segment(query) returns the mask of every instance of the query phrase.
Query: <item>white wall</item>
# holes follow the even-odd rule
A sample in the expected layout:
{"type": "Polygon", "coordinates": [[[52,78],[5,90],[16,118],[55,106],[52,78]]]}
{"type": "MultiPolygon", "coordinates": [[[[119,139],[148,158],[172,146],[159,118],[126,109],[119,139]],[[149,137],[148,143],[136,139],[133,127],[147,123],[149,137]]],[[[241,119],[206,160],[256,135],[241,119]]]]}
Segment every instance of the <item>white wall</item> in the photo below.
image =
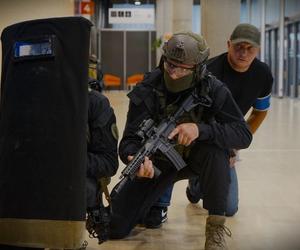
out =
{"type": "MultiPolygon", "coordinates": [[[[67,16],[74,16],[74,0],[0,0],[0,34],[5,27],[18,22],[28,20],[42,18],[54,17],[67,16]]],[[[2,46],[1,44],[0,55],[0,65],[1,67],[2,55],[2,46]]],[[[1,77],[1,70],[0,75],[1,77]]]]}

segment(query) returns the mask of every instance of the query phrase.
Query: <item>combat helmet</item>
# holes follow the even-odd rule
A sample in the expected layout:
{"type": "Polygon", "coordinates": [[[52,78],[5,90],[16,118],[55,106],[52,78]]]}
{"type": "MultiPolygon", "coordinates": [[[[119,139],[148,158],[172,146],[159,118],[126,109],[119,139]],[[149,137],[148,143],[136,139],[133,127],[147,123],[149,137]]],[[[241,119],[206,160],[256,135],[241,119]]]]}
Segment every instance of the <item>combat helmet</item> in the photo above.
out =
{"type": "Polygon", "coordinates": [[[204,38],[197,34],[190,32],[180,32],[175,34],[163,45],[163,56],[167,58],[175,61],[179,63],[190,65],[196,65],[201,64],[208,58],[209,54],[209,48],[204,38]]]}

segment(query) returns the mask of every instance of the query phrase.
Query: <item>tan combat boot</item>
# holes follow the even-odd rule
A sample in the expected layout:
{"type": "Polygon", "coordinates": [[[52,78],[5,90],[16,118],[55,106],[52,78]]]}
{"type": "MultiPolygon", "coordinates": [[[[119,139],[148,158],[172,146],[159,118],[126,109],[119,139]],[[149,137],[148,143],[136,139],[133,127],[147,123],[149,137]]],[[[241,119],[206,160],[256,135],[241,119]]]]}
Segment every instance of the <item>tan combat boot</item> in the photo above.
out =
{"type": "Polygon", "coordinates": [[[225,216],[214,215],[210,215],[207,219],[206,224],[206,235],[205,250],[224,250],[228,249],[225,240],[225,234],[230,237],[231,237],[231,233],[229,229],[224,225],[226,218],[225,216]]]}

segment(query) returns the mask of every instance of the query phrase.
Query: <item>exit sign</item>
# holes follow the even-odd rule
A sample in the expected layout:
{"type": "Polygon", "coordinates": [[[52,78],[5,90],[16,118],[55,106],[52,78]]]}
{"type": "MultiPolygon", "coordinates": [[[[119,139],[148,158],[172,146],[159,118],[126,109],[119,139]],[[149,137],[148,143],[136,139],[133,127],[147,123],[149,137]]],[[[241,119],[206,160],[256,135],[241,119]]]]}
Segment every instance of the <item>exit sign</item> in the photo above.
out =
{"type": "Polygon", "coordinates": [[[94,13],[94,2],[90,1],[89,2],[87,1],[82,1],[80,4],[80,10],[81,14],[85,15],[85,14],[89,15],[93,15],[94,13]]]}

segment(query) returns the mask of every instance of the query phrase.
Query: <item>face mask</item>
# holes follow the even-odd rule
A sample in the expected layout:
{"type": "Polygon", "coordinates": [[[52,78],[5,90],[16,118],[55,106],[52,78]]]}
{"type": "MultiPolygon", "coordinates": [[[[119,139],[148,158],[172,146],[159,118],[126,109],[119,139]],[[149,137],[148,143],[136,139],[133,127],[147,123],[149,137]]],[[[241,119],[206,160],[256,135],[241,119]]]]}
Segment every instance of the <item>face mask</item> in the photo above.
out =
{"type": "Polygon", "coordinates": [[[185,90],[193,86],[194,74],[190,74],[177,79],[176,80],[172,79],[166,71],[164,71],[164,77],[165,85],[168,90],[169,91],[173,93],[177,93],[185,90]]]}

